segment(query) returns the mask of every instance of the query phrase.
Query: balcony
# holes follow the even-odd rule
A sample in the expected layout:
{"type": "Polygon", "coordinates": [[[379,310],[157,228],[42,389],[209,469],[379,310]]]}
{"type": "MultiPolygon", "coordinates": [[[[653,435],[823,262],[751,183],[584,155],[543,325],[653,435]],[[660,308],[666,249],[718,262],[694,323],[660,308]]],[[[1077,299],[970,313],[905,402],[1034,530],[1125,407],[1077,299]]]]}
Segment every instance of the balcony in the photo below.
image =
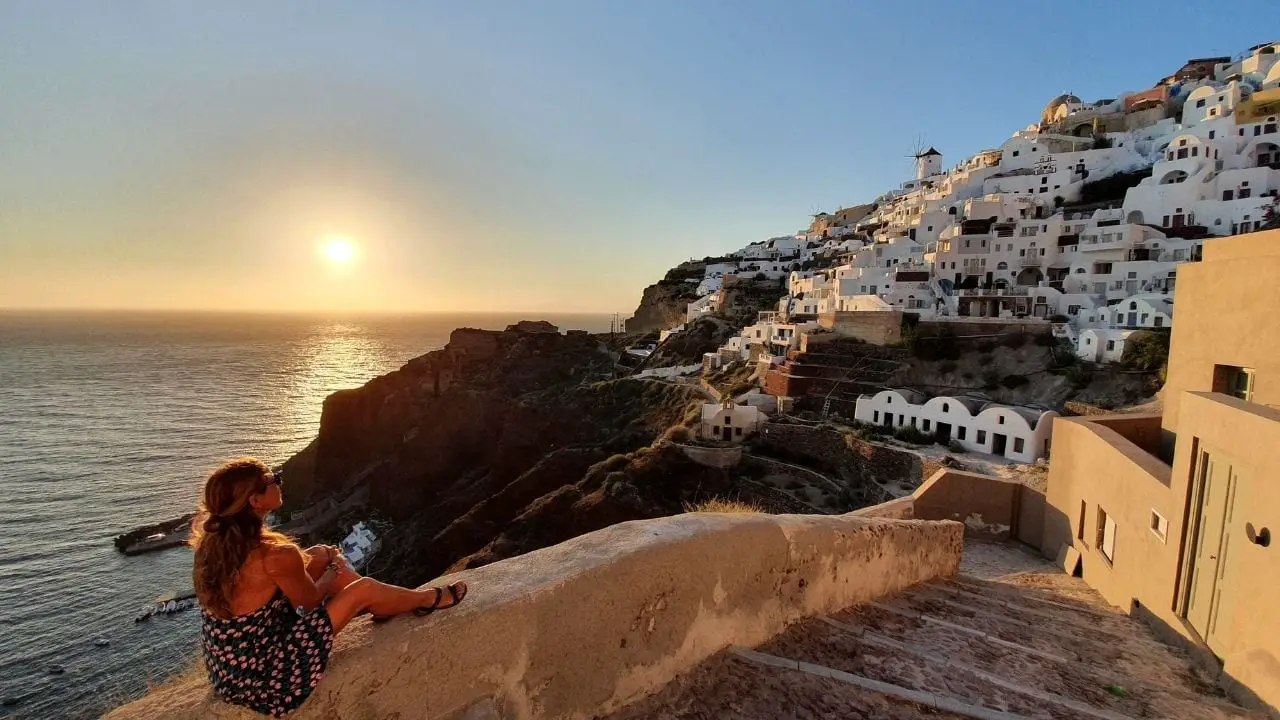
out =
{"type": "Polygon", "coordinates": [[[974,288],[957,290],[956,294],[960,296],[971,297],[1008,297],[1029,296],[1029,288],[1024,286],[1013,286],[1002,288],[974,288]]]}

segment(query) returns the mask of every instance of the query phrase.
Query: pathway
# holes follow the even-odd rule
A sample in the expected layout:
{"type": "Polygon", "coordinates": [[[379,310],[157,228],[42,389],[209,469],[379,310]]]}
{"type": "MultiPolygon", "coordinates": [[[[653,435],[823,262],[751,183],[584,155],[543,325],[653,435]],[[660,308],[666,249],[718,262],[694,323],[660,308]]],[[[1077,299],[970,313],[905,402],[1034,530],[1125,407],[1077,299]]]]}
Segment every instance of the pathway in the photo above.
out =
{"type": "Polygon", "coordinates": [[[920,585],[894,596],[799,624],[756,649],[735,649],[717,655],[661,692],[616,714],[614,718],[818,718],[829,717],[920,718],[1026,718],[1119,720],[1123,718],[1256,718],[1227,701],[1216,688],[1199,678],[1185,655],[1157,641],[1143,625],[1105,604],[1090,587],[1016,546],[969,542],[959,576],[920,585]]]}

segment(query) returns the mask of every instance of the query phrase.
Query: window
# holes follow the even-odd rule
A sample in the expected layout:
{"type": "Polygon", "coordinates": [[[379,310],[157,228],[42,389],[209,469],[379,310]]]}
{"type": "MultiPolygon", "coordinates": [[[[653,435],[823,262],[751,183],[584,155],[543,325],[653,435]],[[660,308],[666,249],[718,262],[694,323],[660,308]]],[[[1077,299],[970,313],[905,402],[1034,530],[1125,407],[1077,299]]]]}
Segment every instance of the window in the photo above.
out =
{"type": "Polygon", "coordinates": [[[1148,313],[1142,313],[1141,316],[1140,320],[1140,324],[1141,324],[1145,325],[1148,321],[1149,315],[1148,313]]]}
{"type": "Polygon", "coordinates": [[[986,434],[987,434],[985,430],[977,430],[976,441],[979,444],[984,444],[986,441],[986,434]]]}
{"type": "Polygon", "coordinates": [[[1154,319],[1154,327],[1163,327],[1163,316],[1156,316],[1154,319]]]}
{"type": "Polygon", "coordinates": [[[1222,201],[1229,201],[1233,199],[1234,194],[1234,190],[1224,190],[1222,194],[1222,201]]]}
{"type": "Polygon", "coordinates": [[[997,415],[997,423],[1000,424],[1004,424],[1005,422],[1005,418],[1003,415],[999,415],[998,417],[997,415]]]}
{"type": "Polygon", "coordinates": [[[726,426],[731,424],[731,416],[726,415],[724,418],[724,423],[726,426]]]}
{"type": "Polygon", "coordinates": [[[1016,150],[1012,152],[1012,156],[1016,157],[1019,156],[1020,152],[1021,151],[1016,150]]]}
{"type": "Polygon", "coordinates": [[[905,420],[905,415],[899,413],[897,423],[900,426],[904,424],[905,420]]]}
{"type": "Polygon", "coordinates": [[[1024,449],[1024,438],[1014,438],[1013,451],[1016,453],[1022,453],[1024,449]]]}
{"type": "Polygon", "coordinates": [[[1216,131],[1211,130],[1208,134],[1208,138],[1210,139],[1214,139],[1216,131]]]}
{"type": "MultiPolygon", "coordinates": [[[[1107,343],[1107,348],[1106,346],[1107,351],[1114,351],[1115,347],[1115,340],[1108,340],[1107,343]]],[[[1117,322],[1121,322],[1120,321],[1118,316],[1117,322]]]]}
{"type": "Polygon", "coordinates": [[[957,426],[956,431],[956,436],[958,440],[964,440],[966,436],[966,426],[957,426]]]}
{"type": "Polygon", "coordinates": [[[1078,314],[1082,306],[1076,305],[1069,305],[1067,309],[1067,314],[1073,316],[1078,314]]]}
{"type": "Polygon", "coordinates": [[[926,432],[930,430],[930,420],[925,418],[922,422],[922,430],[926,431],[926,432]]]}
{"type": "Polygon", "coordinates": [[[1206,103],[1206,99],[1202,98],[1196,102],[1195,108],[1201,108],[1205,107],[1206,103]]]}
{"type": "Polygon", "coordinates": [[[1081,499],[1080,506],[1079,517],[1077,535],[1077,539],[1084,543],[1085,541],[1085,536],[1087,509],[1087,502],[1081,499]]]}
{"type": "Polygon", "coordinates": [[[942,408],[943,412],[948,412],[949,410],[949,403],[943,403],[942,408]]]}
{"type": "Polygon", "coordinates": [[[873,422],[875,423],[879,423],[880,419],[880,412],[878,411],[873,411],[873,422]]]}
{"type": "Polygon", "coordinates": [[[1150,515],[1150,530],[1159,538],[1162,543],[1166,542],[1167,537],[1168,521],[1159,513],[1152,508],[1150,515]]]}
{"type": "Polygon", "coordinates": [[[1243,199],[1247,198],[1251,196],[1251,190],[1248,188],[1241,188],[1238,192],[1237,199],[1243,199]]]}
{"type": "Polygon", "coordinates": [[[1101,506],[1098,507],[1095,543],[1109,563],[1114,562],[1114,557],[1116,526],[1114,521],[1101,506]]]}
{"type": "Polygon", "coordinates": [[[1225,365],[1214,365],[1213,391],[1229,395],[1245,401],[1251,401],[1254,382],[1254,369],[1225,365]]]}
{"type": "Polygon", "coordinates": [[[741,437],[743,433],[743,428],[739,427],[738,427],[734,429],[734,432],[735,436],[741,437]]]}

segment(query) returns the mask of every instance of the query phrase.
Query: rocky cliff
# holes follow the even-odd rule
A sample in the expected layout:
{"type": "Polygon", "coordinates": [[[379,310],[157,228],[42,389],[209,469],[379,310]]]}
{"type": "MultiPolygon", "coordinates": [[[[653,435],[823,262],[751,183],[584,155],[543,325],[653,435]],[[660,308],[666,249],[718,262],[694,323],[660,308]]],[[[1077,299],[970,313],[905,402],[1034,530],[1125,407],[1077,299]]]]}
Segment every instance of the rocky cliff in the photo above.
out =
{"type": "Polygon", "coordinates": [[[645,333],[669,328],[684,321],[688,304],[699,298],[695,291],[703,277],[705,262],[685,262],[669,270],[662,280],[645,288],[640,302],[633,316],[627,320],[626,329],[631,333],[645,333]]]}
{"type": "MultiPolygon", "coordinates": [[[[666,427],[681,423],[704,398],[690,387],[644,379],[614,378],[614,360],[590,334],[572,332],[564,335],[515,325],[504,332],[456,329],[446,347],[413,360],[397,371],[375,379],[360,388],[336,393],[325,400],[319,433],[312,445],[285,465],[290,509],[326,496],[341,497],[361,486],[369,490],[371,507],[395,526],[383,547],[400,558],[392,580],[421,583],[460,558],[483,549],[540,498],[582,481],[590,467],[614,454],[649,446],[666,427]]],[[[660,515],[656,510],[635,517],[660,515]]]]}

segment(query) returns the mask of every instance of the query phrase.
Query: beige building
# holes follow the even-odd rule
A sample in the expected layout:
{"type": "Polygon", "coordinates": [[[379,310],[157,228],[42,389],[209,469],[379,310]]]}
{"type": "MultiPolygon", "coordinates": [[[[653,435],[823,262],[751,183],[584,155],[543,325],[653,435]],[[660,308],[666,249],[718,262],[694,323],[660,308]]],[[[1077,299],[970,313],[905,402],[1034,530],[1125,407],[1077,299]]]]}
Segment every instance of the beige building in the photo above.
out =
{"type": "Polygon", "coordinates": [[[1203,261],[1178,267],[1178,322],[1173,331],[1163,414],[1056,419],[1042,548],[1047,555],[1058,555],[1069,569],[1077,569],[1073,550],[1079,552],[1079,572],[1110,602],[1143,617],[1160,630],[1188,645],[1207,667],[1219,669],[1224,686],[1240,700],[1276,711],[1280,704],[1280,549],[1272,537],[1280,528],[1280,482],[1273,473],[1280,454],[1280,326],[1274,312],[1280,305],[1280,230],[1206,241],[1203,261]]]}

